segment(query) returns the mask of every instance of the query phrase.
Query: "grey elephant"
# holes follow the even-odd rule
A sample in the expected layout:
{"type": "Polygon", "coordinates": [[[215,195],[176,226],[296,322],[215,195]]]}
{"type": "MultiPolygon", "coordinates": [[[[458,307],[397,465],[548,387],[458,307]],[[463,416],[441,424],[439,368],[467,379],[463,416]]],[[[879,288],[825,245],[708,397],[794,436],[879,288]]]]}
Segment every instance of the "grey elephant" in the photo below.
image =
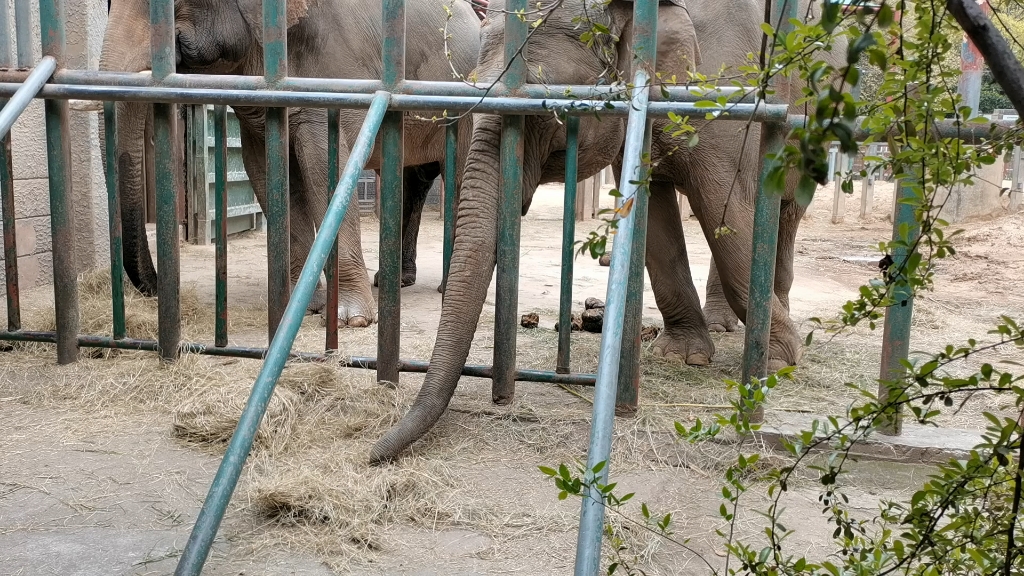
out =
{"type": "MultiPolygon", "coordinates": [[[[652,147],[652,171],[646,264],[666,327],[654,344],[656,351],[696,364],[707,363],[714,351],[704,314],[724,328],[745,317],[752,246],[753,203],[758,187],[760,126],[754,123],[745,148],[743,122],[715,120],[713,126],[694,120],[702,136],[695,148],[682,147],[664,131],[667,120],[655,120],[652,147]],[[676,196],[678,190],[686,194],[712,251],[715,267],[709,286],[709,308],[702,311],[690,272],[676,196]],[[716,233],[735,174],[739,173],[725,220],[735,232],[717,237],[716,233]],[[728,314],[711,297],[719,290],[728,314]]],[[[430,429],[445,410],[456,387],[475,332],[495,263],[500,118],[493,116],[477,116],[461,194],[454,248],[441,318],[428,373],[415,402],[403,419],[376,444],[369,457],[374,464],[391,460],[430,429]]],[[[700,45],[698,70],[709,75],[747,63],[747,54],[759,52],[764,0],[687,0],[685,8],[663,4],[659,6],[658,71],[686,78],[684,67],[695,62],[700,45]]],[[[583,0],[567,1],[535,32],[525,50],[531,73],[543,68],[545,82],[561,84],[594,84],[608,63],[624,74],[629,70],[629,22],[633,2],[587,3],[587,16],[606,25],[619,40],[615,62],[606,63],[578,40],[581,31],[572,20],[584,14],[583,0]]],[[[788,314],[788,295],[792,282],[792,247],[801,210],[788,195],[782,211],[768,366],[773,369],[798,362],[801,342],[788,314]]],[[[523,171],[524,213],[538,184],[559,179],[565,151],[564,129],[548,117],[527,117],[523,171]]],[[[614,159],[621,149],[624,122],[605,118],[601,123],[585,118],[581,122],[579,154],[580,179],[588,177],[614,159]]],[[[493,78],[503,69],[503,18],[488,18],[482,32],[480,63],[476,73],[481,78],[493,78]]],[[[490,8],[503,9],[503,0],[493,0],[490,8]]],[[[808,0],[801,0],[801,16],[807,13],[808,0]]]]}
{"type": "MultiPolygon", "coordinates": [[[[294,77],[378,79],[381,67],[380,21],[381,1],[334,0],[319,2],[288,2],[289,72],[294,77]]],[[[263,75],[262,49],[261,0],[180,0],[175,3],[177,68],[180,73],[263,75]]],[[[291,244],[291,277],[296,281],[326,210],[329,197],[327,182],[327,121],[324,109],[294,108],[289,110],[291,244]]],[[[453,68],[464,75],[477,63],[480,20],[468,3],[455,2],[448,17],[444,0],[420,0],[407,3],[407,44],[423,48],[409,51],[406,60],[407,78],[423,80],[451,80],[453,68]],[[446,59],[441,29],[445,27],[456,41],[449,42],[451,60],[446,59]]],[[[156,293],[156,274],[146,238],[141,175],[147,107],[144,103],[120,103],[117,108],[119,117],[118,152],[126,272],[133,284],[149,296],[156,293]]],[[[403,285],[415,282],[415,247],[423,201],[444,156],[444,128],[438,124],[406,117],[403,285]]],[[[112,0],[100,65],[103,70],[136,72],[150,69],[149,0],[112,0]]],[[[343,326],[366,326],[376,319],[376,308],[362,255],[358,214],[355,197],[339,233],[339,318],[343,326]]],[[[235,108],[241,129],[243,161],[260,205],[267,209],[263,108],[235,108]]],[[[341,110],[340,161],[343,165],[365,115],[365,110],[341,110]]],[[[380,169],[379,142],[366,168],[380,169]]],[[[462,142],[468,142],[471,127],[468,118],[461,122],[462,142]]],[[[326,302],[320,289],[310,306],[314,311],[326,302]]]]}

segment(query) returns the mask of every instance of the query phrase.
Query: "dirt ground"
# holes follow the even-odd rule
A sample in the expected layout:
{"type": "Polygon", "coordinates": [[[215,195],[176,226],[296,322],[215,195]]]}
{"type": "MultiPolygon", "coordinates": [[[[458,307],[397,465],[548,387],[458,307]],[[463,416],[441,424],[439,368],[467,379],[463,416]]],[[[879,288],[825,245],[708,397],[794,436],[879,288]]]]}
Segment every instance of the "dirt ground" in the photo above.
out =
{"type": "MultiPolygon", "coordinates": [[[[520,383],[512,406],[492,406],[487,381],[466,377],[440,424],[400,462],[377,469],[365,465],[370,446],[404,412],[423,378],[404,374],[397,390],[377,386],[371,373],[328,365],[295,365],[287,368],[206,567],[207,574],[566,574],[572,570],[579,501],[558,501],[556,490],[536,467],[585,459],[593,390],[520,383]]],[[[148,353],[85,353],[77,365],[57,367],[51,346],[23,346],[0,354],[0,567],[0,574],[171,574],[260,364],[254,361],[189,356],[168,367],[148,353]]],[[[725,562],[718,539],[721,472],[739,448],[726,444],[690,445],[674,441],[671,422],[711,416],[729,397],[722,380],[738,376],[743,331],[712,335],[718,349],[711,368],[678,367],[644,353],[641,409],[635,418],[617,419],[611,472],[621,491],[638,493],[628,513],[637,518],[641,501],[658,513],[673,512],[676,538],[689,540],[690,551],[630,529],[627,537],[649,574],[703,574],[725,562]]],[[[916,299],[912,350],[925,350],[985,335],[1000,314],[1024,316],[1024,213],[964,225],[957,257],[939,264],[937,289],[916,299]]],[[[808,317],[833,317],[859,286],[877,274],[875,243],[891,234],[892,186],[879,184],[872,215],[858,219],[859,183],[843,224],[830,224],[831,189],[819,192],[799,233],[791,313],[803,333],[811,328],[808,317]]],[[[541,328],[519,331],[519,364],[525,367],[553,370],[557,338],[552,329],[558,306],[561,193],[557,186],[542,187],[523,223],[519,313],[538,312],[541,328]]],[[[858,395],[847,383],[870,385],[878,372],[882,330],[859,329],[833,339],[816,338],[795,375],[773,398],[766,418],[785,413],[837,414],[858,395]]],[[[418,283],[402,290],[402,357],[428,360],[440,311],[441,221],[428,212],[420,235],[418,283]]],[[[231,344],[265,346],[265,236],[248,234],[230,241],[231,344]]],[[[878,499],[908,497],[929,471],[924,465],[867,461],[854,466],[846,488],[857,514],[877,511],[878,499]]],[[[182,246],[184,337],[212,342],[213,247],[182,246]]],[[[787,517],[798,532],[789,542],[793,551],[819,558],[830,550],[813,476],[798,481],[786,501],[787,517]]],[[[100,334],[109,331],[109,282],[94,274],[83,285],[83,327],[100,334]]],[[[605,298],[607,270],[588,258],[576,260],[574,309],[590,296],[605,298]]],[[[710,254],[695,218],[684,222],[693,277],[703,297],[710,254]]],[[[25,328],[52,329],[52,291],[40,289],[23,294],[25,328]]],[[[981,429],[981,411],[1005,409],[1000,398],[977,396],[963,411],[944,420],[950,428],[981,429]]],[[[155,304],[135,295],[129,302],[129,336],[153,337],[155,304]]],[[[600,335],[574,333],[572,370],[595,372],[600,335]]],[[[469,361],[490,364],[492,354],[493,285],[469,361]]],[[[346,329],[339,334],[344,355],[375,355],[376,330],[346,329]]],[[[315,352],[324,346],[319,317],[307,317],[294,349],[315,352]]],[[[370,273],[377,268],[377,222],[363,219],[364,249],[370,273]]],[[[747,509],[736,524],[739,533],[756,540],[761,519],[747,509]]],[[[649,285],[645,292],[644,323],[661,324],[649,285]]],[[[747,507],[763,510],[766,498],[755,482],[747,507]]],[[[955,370],[970,370],[983,361],[1012,360],[993,352],[955,370]]],[[[577,225],[578,240],[597,225],[591,221],[577,225]]]]}

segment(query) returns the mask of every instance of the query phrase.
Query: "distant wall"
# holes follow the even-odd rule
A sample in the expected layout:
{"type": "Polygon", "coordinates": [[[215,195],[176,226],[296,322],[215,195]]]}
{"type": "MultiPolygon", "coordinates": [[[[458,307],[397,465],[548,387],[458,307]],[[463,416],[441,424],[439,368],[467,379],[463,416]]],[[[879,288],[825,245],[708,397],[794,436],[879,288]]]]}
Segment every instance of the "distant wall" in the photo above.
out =
{"type": "MultiPolygon", "coordinates": [[[[20,287],[24,289],[52,283],[51,234],[43,101],[34,101],[12,128],[12,150],[15,185],[16,228],[20,287]]],[[[75,254],[79,271],[109,265],[106,195],[100,145],[101,113],[72,110],[70,117],[70,146],[72,161],[72,193],[74,198],[76,235],[75,254]]],[[[65,3],[68,19],[66,25],[68,68],[97,70],[106,22],[106,0],[75,0],[65,3]]],[[[38,2],[32,2],[33,16],[33,44],[34,62],[41,58],[38,2]]],[[[8,8],[12,24],[11,36],[13,45],[14,1],[8,0],[8,8]]],[[[0,279],[4,269],[0,265],[0,279]]]]}

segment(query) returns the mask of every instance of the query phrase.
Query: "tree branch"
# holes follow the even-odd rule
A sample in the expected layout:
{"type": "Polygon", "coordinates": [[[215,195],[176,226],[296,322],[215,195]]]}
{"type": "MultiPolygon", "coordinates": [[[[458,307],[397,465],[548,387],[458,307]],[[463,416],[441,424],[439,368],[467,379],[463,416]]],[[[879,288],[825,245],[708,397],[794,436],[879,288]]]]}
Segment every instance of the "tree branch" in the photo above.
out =
{"type": "Polygon", "coordinates": [[[992,23],[975,0],[947,0],[946,7],[980,51],[988,65],[996,82],[1000,85],[1018,113],[1024,116],[1024,66],[1017,60],[1003,35],[992,23]]]}

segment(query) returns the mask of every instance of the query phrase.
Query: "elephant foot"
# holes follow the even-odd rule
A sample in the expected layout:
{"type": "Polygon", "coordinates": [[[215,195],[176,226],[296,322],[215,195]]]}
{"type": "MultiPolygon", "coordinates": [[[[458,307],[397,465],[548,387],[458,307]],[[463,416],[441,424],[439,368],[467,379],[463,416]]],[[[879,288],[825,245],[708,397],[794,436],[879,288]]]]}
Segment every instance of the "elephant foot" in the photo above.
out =
{"type": "Polygon", "coordinates": [[[653,351],[656,356],[663,357],[669,360],[684,362],[688,365],[703,366],[709,365],[716,349],[707,332],[693,333],[678,331],[671,331],[667,329],[658,336],[653,345],[653,351]]]}
{"type": "Polygon", "coordinates": [[[739,328],[739,320],[729,305],[714,305],[710,303],[703,308],[704,315],[709,331],[716,332],[736,332],[739,328]]]}
{"type": "MultiPolygon", "coordinates": [[[[401,277],[401,287],[406,287],[414,285],[416,282],[416,271],[407,271],[403,270],[401,277]]],[[[380,271],[379,271],[374,274],[373,283],[374,288],[379,286],[378,280],[380,271]]]]}
{"type": "MultiPolygon", "coordinates": [[[[340,327],[362,328],[370,326],[376,319],[376,302],[368,289],[356,291],[348,290],[343,286],[339,286],[338,323],[340,327]]],[[[307,310],[307,314],[320,314],[325,316],[327,297],[326,289],[321,285],[314,292],[307,310]]]]}
{"type": "Polygon", "coordinates": [[[794,366],[798,364],[803,354],[803,343],[791,321],[787,317],[785,322],[777,323],[783,325],[776,328],[776,323],[773,319],[772,333],[770,337],[768,359],[768,371],[773,373],[787,366],[794,366]]]}

